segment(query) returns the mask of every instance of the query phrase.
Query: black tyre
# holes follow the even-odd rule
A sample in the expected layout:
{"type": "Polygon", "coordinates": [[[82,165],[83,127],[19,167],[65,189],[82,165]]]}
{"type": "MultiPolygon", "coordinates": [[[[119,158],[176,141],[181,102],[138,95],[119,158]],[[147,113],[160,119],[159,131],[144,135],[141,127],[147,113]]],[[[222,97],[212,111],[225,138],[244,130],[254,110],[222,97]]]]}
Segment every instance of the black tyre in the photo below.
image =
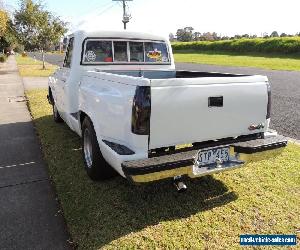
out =
{"type": "Polygon", "coordinates": [[[82,151],[85,168],[89,177],[93,180],[103,180],[108,179],[116,175],[115,171],[104,159],[100,150],[95,131],[92,122],[87,116],[82,123],[82,151]]]}
{"type": "Polygon", "coordinates": [[[52,109],[53,107],[53,118],[56,123],[62,123],[63,121],[63,120],[60,115],[58,111],[55,103],[53,101],[52,109]]]}

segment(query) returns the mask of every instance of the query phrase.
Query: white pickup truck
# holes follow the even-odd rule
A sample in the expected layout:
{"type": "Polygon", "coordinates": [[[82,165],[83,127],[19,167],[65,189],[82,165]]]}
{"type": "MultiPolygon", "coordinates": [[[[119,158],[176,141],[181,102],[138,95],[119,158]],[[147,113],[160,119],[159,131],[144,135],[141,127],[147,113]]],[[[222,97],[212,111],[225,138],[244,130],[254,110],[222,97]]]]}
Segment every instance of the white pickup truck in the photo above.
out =
{"type": "Polygon", "coordinates": [[[93,32],[78,31],[70,36],[63,67],[58,70],[49,79],[49,90],[48,99],[53,108],[53,115],[56,122],[65,121],[70,128],[82,137],[82,148],[85,167],[89,176],[95,180],[110,178],[117,172],[135,183],[147,182],[165,178],[173,178],[177,180],[182,176],[197,177],[240,167],[245,163],[242,156],[281,148],[287,145],[287,140],[273,132],[269,132],[270,112],[270,85],[266,76],[257,76],[216,73],[183,71],[176,71],[171,46],[168,40],[163,37],[139,32],[109,32],[105,31],[93,32]]]}

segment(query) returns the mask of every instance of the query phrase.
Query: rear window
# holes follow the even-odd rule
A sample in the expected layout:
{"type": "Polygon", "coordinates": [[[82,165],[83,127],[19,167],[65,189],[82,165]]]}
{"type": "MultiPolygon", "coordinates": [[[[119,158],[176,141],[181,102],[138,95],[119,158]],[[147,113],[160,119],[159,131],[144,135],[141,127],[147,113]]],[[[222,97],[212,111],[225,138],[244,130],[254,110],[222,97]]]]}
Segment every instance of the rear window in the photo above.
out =
{"type": "Polygon", "coordinates": [[[114,49],[114,61],[117,62],[128,62],[127,47],[127,42],[119,41],[115,41],[114,43],[113,41],[114,49]]]}
{"type": "Polygon", "coordinates": [[[168,54],[167,47],[165,43],[158,43],[150,42],[146,42],[145,44],[145,48],[146,62],[168,62],[169,60],[168,54]]]}
{"type": "Polygon", "coordinates": [[[142,42],[129,42],[130,56],[130,62],[144,62],[144,46],[142,42]]]}
{"type": "Polygon", "coordinates": [[[86,63],[105,62],[111,62],[113,61],[112,52],[112,42],[108,41],[87,41],[85,48],[85,51],[83,61],[86,63]]]}
{"type": "Polygon", "coordinates": [[[162,42],[134,41],[117,41],[109,40],[91,39],[87,39],[84,44],[84,51],[82,61],[83,64],[87,64],[124,63],[159,64],[170,64],[170,59],[168,49],[166,43],[162,42]]]}

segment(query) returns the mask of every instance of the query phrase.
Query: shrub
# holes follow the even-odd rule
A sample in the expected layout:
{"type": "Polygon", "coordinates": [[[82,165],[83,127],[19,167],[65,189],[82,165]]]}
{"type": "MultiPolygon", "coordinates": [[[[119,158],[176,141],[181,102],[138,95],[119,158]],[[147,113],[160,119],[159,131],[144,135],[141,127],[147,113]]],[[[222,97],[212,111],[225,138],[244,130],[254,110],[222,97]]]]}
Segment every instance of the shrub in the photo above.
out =
{"type": "Polygon", "coordinates": [[[7,57],[7,56],[1,53],[0,54],[0,62],[2,63],[6,61],[7,57]]]}
{"type": "Polygon", "coordinates": [[[285,53],[283,54],[300,53],[300,37],[285,37],[283,38],[264,38],[246,39],[248,38],[230,40],[214,41],[209,41],[187,42],[176,42],[172,44],[172,48],[176,51],[183,50],[208,51],[214,51],[235,52],[274,53],[285,53]]]}
{"type": "Polygon", "coordinates": [[[15,48],[14,50],[15,52],[20,54],[24,52],[24,47],[25,46],[21,45],[18,44],[15,48]]]}
{"type": "Polygon", "coordinates": [[[27,54],[24,50],[22,53],[22,57],[27,57],[27,54]]]}

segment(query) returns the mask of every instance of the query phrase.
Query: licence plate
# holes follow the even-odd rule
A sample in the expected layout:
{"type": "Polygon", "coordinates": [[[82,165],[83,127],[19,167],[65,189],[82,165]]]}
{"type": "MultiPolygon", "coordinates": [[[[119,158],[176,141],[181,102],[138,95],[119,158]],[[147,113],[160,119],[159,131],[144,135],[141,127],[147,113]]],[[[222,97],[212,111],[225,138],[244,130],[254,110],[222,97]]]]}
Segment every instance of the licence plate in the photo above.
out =
{"type": "Polygon", "coordinates": [[[205,150],[201,150],[199,151],[197,156],[196,157],[196,165],[199,167],[210,164],[217,163],[217,161],[222,162],[220,163],[229,161],[229,147],[224,147],[220,148],[217,148],[205,150]]]}

